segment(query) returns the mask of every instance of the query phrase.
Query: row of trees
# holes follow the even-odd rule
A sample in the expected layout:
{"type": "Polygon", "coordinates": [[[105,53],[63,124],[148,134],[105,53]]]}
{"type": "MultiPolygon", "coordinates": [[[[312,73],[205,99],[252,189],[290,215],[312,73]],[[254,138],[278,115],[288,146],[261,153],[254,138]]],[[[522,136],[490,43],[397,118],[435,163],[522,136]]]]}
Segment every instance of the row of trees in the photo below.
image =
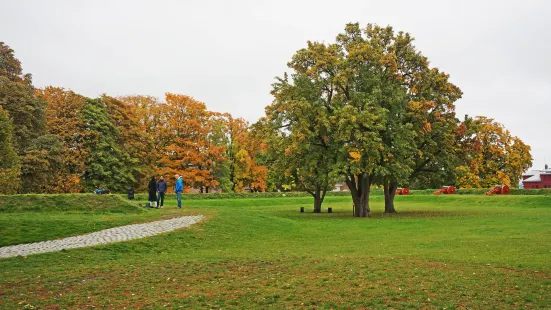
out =
{"type": "Polygon", "coordinates": [[[456,119],[454,102],[462,96],[460,89],[451,83],[448,75],[430,66],[428,59],[417,51],[409,34],[373,25],[361,29],[358,24],[349,24],[333,44],[311,42],[296,53],[288,65],[293,74],[281,76],[273,85],[274,102],[266,108],[266,116],[251,126],[244,120],[227,114],[209,111],[205,105],[189,96],[167,93],[164,101],[148,96],[111,97],[107,95],[92,99],[58,87],[34,88],[29,74],[23,74],[21,65],[9,47],[0,42],[0,193],[61,193],[90,191],[97,185],[119,192],[131,186],[143,188],[152,174],[182,174],[187,185],[206,193],[214,188],[229,191],[303,190],[313,194],[315,211],[319,213],[326,192],[343,179],[351,190],[356,216],[369,216],[369,196],[372,186],[381,186],[385,192],[385,212],[394,212],[394,197],[397,187],[434,188],[448,183],[464,187],[488,187],[498,183],[516,185],[521,173],[531,165],[530,148],[492,119],[481,117],[456,119]]]}
{"type": "Polygon", "coordinates": [[[370,214],[369,195],[373,185],[383,186],[385,195],[385,212],[395,212],[394,196],[398,186],[434,187],[457,182],[460,186],[475,187],[516,183],[522,172],[531,166],[530,148],[491,119],[480,117],[474,119],[467,117],[462,123],[456,118],[454,104],[462,95],[461,90],[449,81],[449,75],[429,66],[429,61],[413,46],[413,39],[408,33],[394,32],[392,28],[369,25],[362,30],[358,24],[348,24],[344,32],[338,35],[334,44],[308,42],[307,47],[297,51],[288,65],[292,72],[290,76],[286,74],[273,85],[274,102],[266,110],[266,117],[260,121],[268,139],[269,153],[274,160],[273,169],[296,180],[301,188],[311,193],[314,198],[314,210],[319,213],[325,194],[339,180],[345,180],[350,189],[355,208],[355,216],[364,217],[370,214]]]}
{"type": "Polygon", "coordinates": [[[129,187],[144,188],[150,176],[157,174],[172,175],[176,173],[182,175],[187,185],[206,193],[213,188],[239,192],[249,188],[254,191],[266,191],[268,173],[260,155],[264,144],[254,140],[249,130],[249,124],[244,120],[230,115],[208,111],[205,104],[188,96],[167,93],[164,103],[147,96],[132,96],[116,98],[105,95],[92,99],[62,88],[52,87],[37,89],[33,87],[30,74],[23,75],[20,63],[7,45],[0,42],[0,193],[64,193],[90,191],[99,186],[115,192],[123,192],[129,187]]]}

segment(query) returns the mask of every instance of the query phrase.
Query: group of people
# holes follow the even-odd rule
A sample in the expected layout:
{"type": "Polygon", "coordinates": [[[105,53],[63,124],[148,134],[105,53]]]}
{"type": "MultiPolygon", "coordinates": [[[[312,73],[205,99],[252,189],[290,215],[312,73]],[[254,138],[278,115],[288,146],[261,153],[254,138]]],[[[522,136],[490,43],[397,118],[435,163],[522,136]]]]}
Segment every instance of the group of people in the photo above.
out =
{"type": "MultiPolygon", "coordinates": [[[[149,198],[148,200],[159,208],[163,208],[164,204],[164,200],[165,194],[168,188],[168,183],[164,180],[164,176],[160,175],[158,182],[155,176],[152,177],[148,185],[149,198]]],[[[178,208],[182,208],[182,193],[184,189],[183,181],[180,175],[176,174],[175,176],[176,182],[174,188],[174,192],[176,193],[177,203],[178,208]]]]}

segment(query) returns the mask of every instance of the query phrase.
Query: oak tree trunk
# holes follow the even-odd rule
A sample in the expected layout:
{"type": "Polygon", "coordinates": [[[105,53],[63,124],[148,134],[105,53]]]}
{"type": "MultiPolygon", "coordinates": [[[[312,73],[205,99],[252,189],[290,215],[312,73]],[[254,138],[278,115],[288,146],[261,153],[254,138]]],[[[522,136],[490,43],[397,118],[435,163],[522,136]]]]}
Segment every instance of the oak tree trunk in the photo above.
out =
{"type": "Polygon", "coordinates": [[[394,204],[394,200],[397,188],[397,183],[390,181],[386,181],[384,185],[385,208],[385,213],[396,213],[396,212],[394,204]]]}
{"type": "Polygon", "coordinates": [[[321,213],[321,209],[322,205],[326,192],[325,190],[321,190],[321,186],[318,186],[313,193],[311,193],[314,199],[314,213],[321,213]]]}
{"type": "Polygon", "coordinates": [[[316,193],[316,197],[314,197],[314,213],[321,213],[321,208],[322,202],[319,193],[316,193]]]}
{"type": "Polygon", "coordinates": [[[358,175],[348,175],[346,181],[347,185],[350,190],[354,205],[354,217],[369,217],[370,213],[369,200],[371,180],[371,176],[364,174],[358,175]]]}

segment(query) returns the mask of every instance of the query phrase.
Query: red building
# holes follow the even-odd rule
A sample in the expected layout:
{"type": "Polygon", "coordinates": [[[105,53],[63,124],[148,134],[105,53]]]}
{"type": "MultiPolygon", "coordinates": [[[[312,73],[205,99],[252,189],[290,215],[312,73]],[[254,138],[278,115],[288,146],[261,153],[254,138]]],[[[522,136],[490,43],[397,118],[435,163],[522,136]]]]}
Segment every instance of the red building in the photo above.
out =
{"type": "Polygon", "coordinates": [[[533,170],[523,174],[522,177],[523,181],[522,182],[525,189],[551,188],[551,168],[550,170],[546,164],[544,170],[533,170]]]}

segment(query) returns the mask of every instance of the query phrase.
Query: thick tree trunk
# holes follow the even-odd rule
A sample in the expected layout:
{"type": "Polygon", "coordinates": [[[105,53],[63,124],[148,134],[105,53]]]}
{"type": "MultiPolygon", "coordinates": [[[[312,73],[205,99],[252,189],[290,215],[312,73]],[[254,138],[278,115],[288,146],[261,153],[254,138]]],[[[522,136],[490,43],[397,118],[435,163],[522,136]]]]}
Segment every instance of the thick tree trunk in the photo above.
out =
{"type": "Polygon", "coordinates": [[[358,175],[351,175],[347,176],[346,182],[351,192],[352,197],[354,205],[354,217],[369,217],[370,213],[369,200],[371,180],[371,176],[363,174],[358,175]]]}
{"type": "Polygon", "coordinates": [[[206,193],[209,193],[209,187],[207,186],[205,187],[206,193]]]}
{"type": "Polygon", "coordinates": [[[396,213],[395,207],[394,204],[394,200],[397,188],[397,184],[395,182],[387,181],[386,181],[384,185],[385,206],[385,213],[396,213]]]}
{"type": "Polygon", "coordinates": [[[322,205],[326,192],[321,190],[321,187],[317,187],[315,191],[316,192],[311,193],[314,199],[314,213],[321,213],[321,209],[322,205]]]}
{"type": "Polygon", "coordinates": [[[322,203],[321,198],[319,192],[316,192],[316,194],[314,198],[314,213],[321,213],[321,207],[322,203]]]}

